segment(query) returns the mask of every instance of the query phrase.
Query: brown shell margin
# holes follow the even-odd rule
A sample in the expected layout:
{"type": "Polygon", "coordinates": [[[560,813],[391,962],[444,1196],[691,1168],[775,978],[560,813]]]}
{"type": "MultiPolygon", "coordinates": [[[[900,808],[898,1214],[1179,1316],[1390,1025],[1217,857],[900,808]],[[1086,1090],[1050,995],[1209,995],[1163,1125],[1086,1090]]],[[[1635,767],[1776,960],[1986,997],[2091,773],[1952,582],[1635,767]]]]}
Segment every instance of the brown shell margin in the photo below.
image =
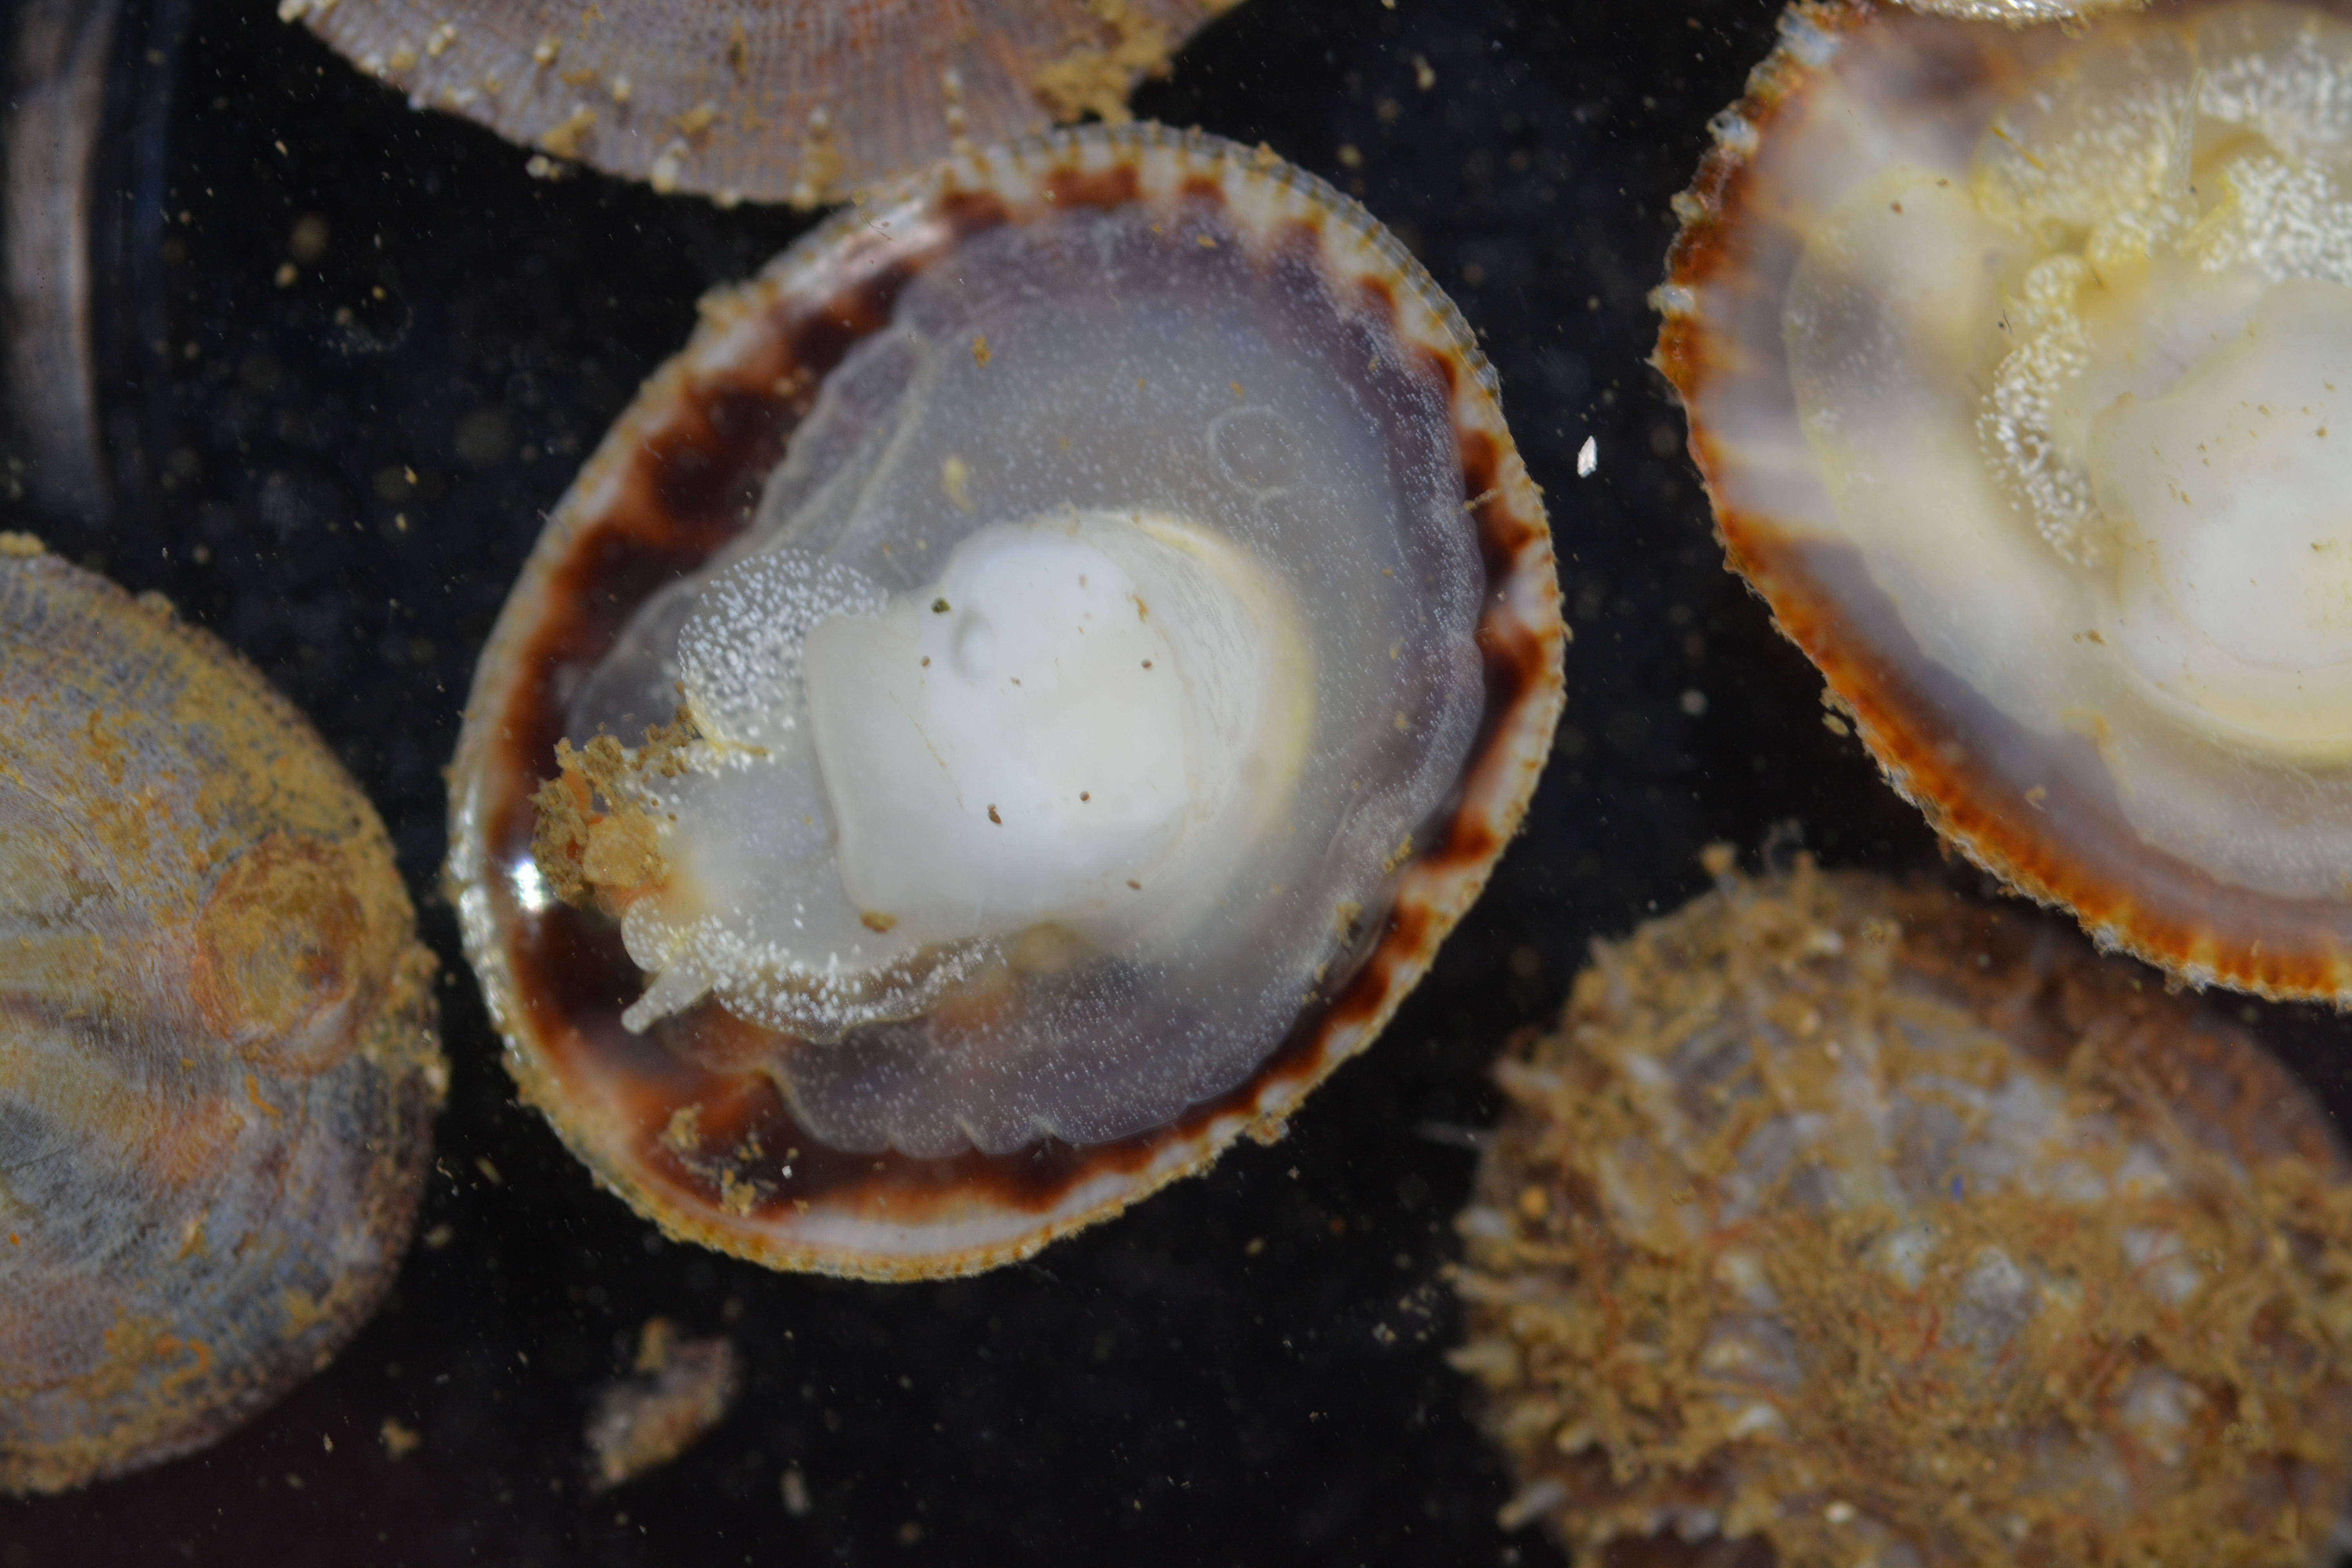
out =
{"type": "Polygon", "coordinates": [[[1210,1163],[1245,1131],[1270,1142],[1304,1094],[1376,1037],[1480,890],[1530,802],[1563,701],[1564,625],[1547,515],[1503,419],[1495,376],[1457,311],[1404,248],[1354,202],[1263,150],[1147,124],[1086,128],[957,158],[807,235],[749,285],[709,296],[693,341],[646,384],[552,514],[481,658],[452,775],[449,884],[513,1077],[599,1180],[671,1235],[772,1267],[893,1280],[964,1275],[1015,1260],[1210,1163]],[[529,840],[528,791],[551,769],[561,712],[551,692],[551,659],[593,658],[645,595],[708,556],[746,525],[764,479],[825,374],[859,338],[886,325],[898,289],[967,234],[1077,206],[1110,207],[1139,200],[1214,206],[1261,253],[1301,255],[1323,268],[1340,297],[1378,314],[1450,398],[1465,475],[1464,508],[1476,527],[1489,585],[1476,634],[1488,689],[1486,711],[1455,803],[1418,835],[1383,930],[1351,978],[1244,1083],[1151,1131],[1086,1149],[1047,1142],[1000,1159],[975,1153],[934,1160],[795,1149],[788,1184],[730,1214],[723,1187],[596,1141],[551,1047],[578,1035],[517,972],[524,919],[494,868],[493,842],[509,852],[529,840]]]}
{"type": "MultiPolygon", "coordinates": [[[[2025,790],[1979,761],[1969,731],[2010,722],[1986,706],[1962,715],[1872,649],[1842,636],[1839,596],[1815,568],[1819,556],[1790,538],[1771,517],[1729,506],[1723,499],[1741,459],[1691,416],[1687,449],[1701,474],[1727,563],[1767,603],[1777,628],[1812,661],[1897,795],[1920,810],[1941,838],[2025,897],[2071,911],[2103,949],[2125,951],[2196,985],[2221,984],[2273,1000],[2322,1000],[2352,1006],[2352,936],[2344,933],[2342,911],[2318,900],[2287,900],[2231,886],[2181,859],[2146,848],[2168,895],[2159,902],[2106,879],[2042,817],[2025,790]],[[2223,941],[2221,929],[2261,932],[2242,945],[2223,941]],[[2166,908],[2211,910],[2205,920],[2188,920],[2166,908]]],[[[1652,297],[1664,320],[1653,360],[1690,415],[1703,391],[1759,374],[1752,357],[1712,332],[1693,304],[1700,288],[1753,289],[1741,272],[1748,236],[1779,221],[1767,198],[1755,189],[1754,154],[1781,116],[1797,112],[1828,56],[1845,37],[1903,13],[1871,0],[1799,0],[1782,17],[1783,42],[1751,73],[1744,98],[1711,122],[1714,140],[1691,185],[1673,204],[1683,224],[1668,253],[1666,286],[1652,297]]]]}

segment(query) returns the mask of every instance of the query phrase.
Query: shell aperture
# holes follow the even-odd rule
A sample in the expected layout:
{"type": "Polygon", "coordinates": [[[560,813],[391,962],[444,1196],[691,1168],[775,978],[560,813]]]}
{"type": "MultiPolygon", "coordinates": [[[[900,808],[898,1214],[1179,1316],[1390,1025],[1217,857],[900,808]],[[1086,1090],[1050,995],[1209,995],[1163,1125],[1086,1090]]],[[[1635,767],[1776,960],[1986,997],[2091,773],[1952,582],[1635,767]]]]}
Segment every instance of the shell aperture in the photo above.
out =
{"type": "Polygon", "coordinates": [[[2142,402],[2127,393],[2094,418],[2090,468],[2095,502],[2117,533],[2121,556],[2110,635],[2144,678],[2199,720],[2247,746],[2336,758],[2352,743],[2352,448],[2329,436],[2352,416],[2352,287],[2324,280],[2294,280],[2266,291],[2244,331],[2210,351],[2164,392],[2142,402]]]}
{"type": "MultiPolygon", "coordinates": [[[[1811,239],[1787,302],[1787,337],[1801,414],[1842,513],[1886,556],[1906,556],[1921,535],[1946,565],[2022,513],[2047,549],[2053,593],[2105,649],[2181,721],[2257,754],[2338,758],[2352,752],[2352,671],[2322,674],[2345,659],[2341,556],[2352,551],[2352,524],[2330,501],[2352,485],[2352,444],[2329,437],[2334,365],[2352,331],[2352,189],[2341,189],[2321,106],[2352,87],[2352,26],[2241,6],[2222,11],[2189,36],[2126,28],[2050,66],[1990,123],[1963,184],[1933,167],[1892,167],[1843,198],[1811,239]],[[1990,390],[1935,393],[1919,383],[1980,371],[1990,390]],[[1892,354],[1868,374],[1856,363],[1866,342],[1892,354]],[[1913,460],[1948,483],[1912,483],[1913,460]]],[[[2055,690],[2032,719],[2054,722],[2055,690]]]]}
{"type": "Polygon", "coordinates": [[[757,554],[653,601],[572,704],[572,734],[624,733],[677,685],[705,743],[639,752],[635,781],[666,876],[620,892],[631,956],[656,977],[627,1021],[644,1028],[708,995],[740,1018],[817,1043],[782,1058],[798,1109],[826,1142],[929,1154],[1124,1137],[1245,1076],[1354,939],[1351,916],[1379,900],[1394,856],[1456,774],[1479,712],[1477,552],[1453,496],[1461,485],[1441,402],[1407,376],[1354,385],[1335,372],[1360,329],[1313,279],[1250,274],[1233,232],[1138,207],[992,231],[963,245],[954,274],[909,284],[888,330],[852,351],[783,456],[754,525],[757,554]],[[951,996],[986,994],[1003,1003],[933,1016],[951,996]],[[1155,247],[1178,258],[1163,278],[1147,267],[1155,247]],[[678,658],[656,658],[674,619],[678,658]],[[1310,327],[1270,331],[1290,310],[1310,327]]]}
{"type": "Polygon", "coordinates": [[[2264,4],[2179,5],[2067,29],[1959,26],[1862,5],[1801,8],[1685,205],[1661,344],[1735,554],[1829,679],[1893,779],[1972,855],[2031,894],[2071,906],[2093,930],[2187,977],[2283,995],[2352,995],[2352,520],[2339,366],[2352,342],[2352,25],[2324,9],[2264,4]]]}

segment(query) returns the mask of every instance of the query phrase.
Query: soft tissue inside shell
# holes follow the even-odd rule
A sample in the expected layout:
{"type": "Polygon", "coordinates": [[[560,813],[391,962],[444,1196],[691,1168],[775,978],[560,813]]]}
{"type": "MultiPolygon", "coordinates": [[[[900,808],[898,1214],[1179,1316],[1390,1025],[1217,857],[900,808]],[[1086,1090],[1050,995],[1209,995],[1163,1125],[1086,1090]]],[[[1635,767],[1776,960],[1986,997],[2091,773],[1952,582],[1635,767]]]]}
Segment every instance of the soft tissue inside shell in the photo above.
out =
{"type": "MultiPolygon", "coordinates": [[[[1822,203],[1790,292],[1783,324],[1798,409],[1838,517],[1923,651],[2030,731],[2055,740],[2048,782],[2092,759],[2107,778],[2075,781],[2090,794],[2113,793],[2140,836],[2227,879],[2289,895],[2333,895],[2352,851],[2352,825],[2314,811],[2314,778],[2352,754],[2352,432],[2333,414],[2352,332],[2352,27],[2287,7],[2243,6],[2105,27],[2058,58],[1963,142],[1903,143],[1822,203]]],[[[1904,110],[1857,89],[1847,107],[1889,120],[1904,110]]]]}
{"type": "Polygon", "coordinates": [[[1444,395],[1400,353],[1383,320],[1343,308],[1312,260],[1255,253],[1213,209],[1138,205],[1002,227],[969,238],[901,295],[890,327],[860,343],[828,379],[730,560],[650,601],[573,703],[570,732],[633,734],[674,710],[681,686],[702,734],[675,776],[644,775],[668,879],[624,915],[632,954],[654,977],[635,1022],[690,1031],[698,996],[779,1031],[774,1065],[811,1132],[835,1145],[930,1154],[1014,1149],[1046,1135],[1088,1143],[1139,1131],[1245,1078],[1373,931],[1411,837],[1452,789],[1484,699],[1474,634],[1482,581],[1444,395]],[[731,644],[717,600],[780,610],[787,631],[731,644]]]}
{"type": "Polygon", "coordinates": [[[1102,947],[1155,931],[1175,939],[1204,918],[1291,796],[1310,719],[1311,662],[1289,605],[1260,568],[1212,532],[1164,518],[1086,515],[989,527],[957,546],[933,595],[901,595],[882,616],[832,618],[809,637],[806,689],[820,769],[839,837],[840,874],[867,925],[907,926],[914,941],[1011,935],[1045,921],[1070,927],[1102,947]]]}

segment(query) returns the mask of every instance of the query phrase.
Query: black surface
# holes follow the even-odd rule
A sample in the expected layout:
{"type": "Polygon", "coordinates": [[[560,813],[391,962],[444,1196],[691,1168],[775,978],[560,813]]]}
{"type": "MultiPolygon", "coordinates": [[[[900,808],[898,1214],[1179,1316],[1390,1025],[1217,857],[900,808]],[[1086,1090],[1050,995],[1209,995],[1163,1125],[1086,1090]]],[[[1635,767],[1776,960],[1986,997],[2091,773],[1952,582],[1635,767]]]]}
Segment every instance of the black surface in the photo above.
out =
{"type": "MultiPolygon", "coordinates": [[[[700,290],[748,273],[803,226],[790,215],[665,198],[600,178],[530,179],[520,153],[463,122],[413,112],[254,0],[196,0],[184,42],[152,8],[134,63],[148,128],[116,153],[130,186],[110,217],[103,339],[127,520],[101,527],[16,515],[134,590],[157,589],[244,652],[308,710],[385,814],[436,951],[455,1082],[423,1226],[448,1238],[415,1250],[386,1310],[331,1367],[241,1434],[201,1456],[57,1501],[0,1504],[0,1568],[126,1563],[598,1565],[853,1563],[1465,1563],[1559,1561],[1538,1532],[1496,1531],[1509,1481],[1466,1417],[1466,1385],[1442,1361],[1457,1320],[1440,1276],[1473,1163],[1460,1133],[1494,1114],[1483,1069],[1507,1032],[1554,1008],[1586,945],[1699,889],[1698,848],[1714,839],[1902,871],[1939,863],[1929,834],[1822,719],[1819,681],[1721,564],[1662,384],[1645,366],[1671,195],[1772,33],[1764,0],[1683,9],[1517,0],[1253,0],[1210,28],[1139,109],[1274,149],[1360,195],[1419,254],[1488,342],[1517,438],[1551,505],[1572,624],[1569,713],[1528,832],[1384,1040],[1317,1094],[1276,1148],[1244,1144],[1213,1171],[1022,1266],[964,1283],[890,1288],[774,1274],[657,1239],[516,1106],[437,887],[446,762],[474,657],[543,515],[641,377],[685,340],[700,290]],[[580,1485],[585,1405],[650,1313],[735,1336],[752,1366],[750,1390],[723,1428],[667,1470],[594,1499],[580,1485]],[[280,288],[292,226],[313,214],[328,225],[325,257],[280,288]],[[376,1437],[390,1416],[423,1438],[394,1463],[376,1437]],[[803,1477],[810,1510],[788,1512],[781,1476],[803,1477]],[[1600,468],[1580,481],[1573,458],[1590,435],[1600,468]]],[[[2294,1059],[2339,1108],[2350,1100],[2327,1018],[2265,1008],[2294,1059]]]]}

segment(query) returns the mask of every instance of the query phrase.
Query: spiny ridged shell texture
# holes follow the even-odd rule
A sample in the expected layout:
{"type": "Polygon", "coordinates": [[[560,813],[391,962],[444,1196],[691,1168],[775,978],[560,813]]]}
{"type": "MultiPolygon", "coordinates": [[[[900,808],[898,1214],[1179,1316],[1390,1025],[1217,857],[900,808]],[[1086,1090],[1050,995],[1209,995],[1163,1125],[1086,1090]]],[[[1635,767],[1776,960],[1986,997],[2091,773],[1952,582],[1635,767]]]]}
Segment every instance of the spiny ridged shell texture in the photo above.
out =
{"type": "Polygon", "coordinates": [[[446,1077],[436,1041],[432,958],[415,942],[412,912],[378,818],[303,720],[246,664],[206,634],[14,536],[0,536],[0,1490],[54,1490],[164,1459],[210,1442],[330,1358],[373,1309],[405,1248],[446,1077]]]}
{"type": "Polygon", "coordinates": [[[2306,1568],[2322,1561],[2352,1482],[2352,1174],[2317,1104],[2245,1033],[2043,918],[1808,866],[1756,883],[1725,873],[1716,892],[1596,952],[1554,1034],[1520,1040],[1496,1068],[1509,1105],[1462,1219],[1469,1342],[1454,1360],[1483,1384],[1485,1421],[1519,1471],[1511,1518],[1544,1518],[1571,1550],[1617,1563],[1641,1541],[1769,1544],[1767,1563],[1958,1568],[2191,1562],[2215,1568],[2306,1568]]]}
{"type": "Polygon", "coordinates": [[[835,200],[964,146],[1005,141],[1088,112],[1114,121],[1126,119],[1125,96],[1139,77],[1161,72],[1183,37],[1232,0],[982,0],[977,6],[887,0],[761,0],[723,7],[652,0],[613,0],[585,7],[572,0],[282,0],[280,16],[302,21],[371,75],[408,92],[416,106],[460,113],[524,144],[669,190],[807,206],[835,200]]]}

